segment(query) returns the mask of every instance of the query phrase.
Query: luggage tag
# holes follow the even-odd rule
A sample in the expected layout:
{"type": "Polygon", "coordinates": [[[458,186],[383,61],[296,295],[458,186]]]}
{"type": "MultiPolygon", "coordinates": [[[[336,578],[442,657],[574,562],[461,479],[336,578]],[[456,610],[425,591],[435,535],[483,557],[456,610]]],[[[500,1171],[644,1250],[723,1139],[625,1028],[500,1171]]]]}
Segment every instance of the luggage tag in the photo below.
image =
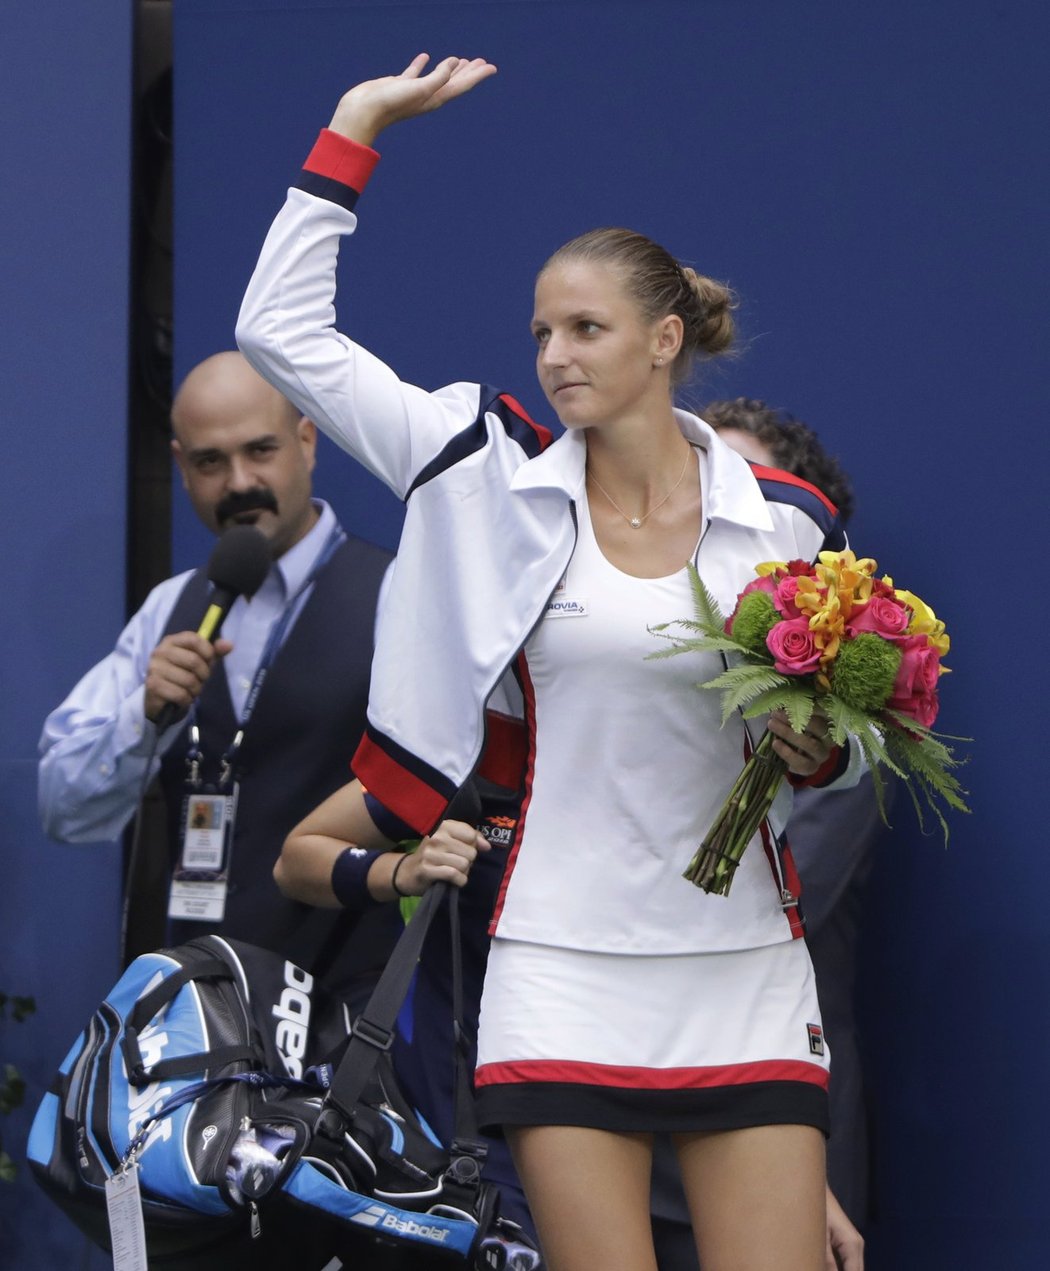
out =
{"type": "Polygon", "coordinates": [[[224,917],[229,881],[229,869],[239,788],[232,780],[232,760],[244,733],[239,731],[230,752],[223,758],[217,789],[202,787],[200,776],[199,730],[194,722],[190,730],[190,748],[187,755],[187,779],[182,804],[179,838],[180,856],[172,875],[168,908],[168,918],[216,922],[224,917]]]}
{"type": "Polygon", "coordinates": [[[138,1163],[131,1161],[105,1180],[105,1193],[114,1271],[149,1271],[143,1218],[138,1163]]]}

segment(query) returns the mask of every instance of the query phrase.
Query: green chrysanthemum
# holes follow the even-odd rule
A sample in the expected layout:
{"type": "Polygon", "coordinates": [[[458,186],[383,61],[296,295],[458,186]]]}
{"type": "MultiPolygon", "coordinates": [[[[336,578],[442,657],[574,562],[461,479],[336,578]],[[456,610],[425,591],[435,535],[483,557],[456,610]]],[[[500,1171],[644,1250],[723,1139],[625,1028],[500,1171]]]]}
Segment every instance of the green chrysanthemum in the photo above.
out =
{"type": "Polygon", "coordinates": [[[891,695],[901,660],[901,649],[874,633],[861,633],[851,640],[844,641],[840,647],[831,672],[831,690],[852,708],[869,713],[879,712],[891,695]]]}
{"type": "Polygon", "coordinates": [[[782,619],[768,593],[763,591],[754,591],[743,597],[733,619],[731,633],[733,638],[748,649],[758,652],[766,652],[766,638],[770,630],[782,619]]]}

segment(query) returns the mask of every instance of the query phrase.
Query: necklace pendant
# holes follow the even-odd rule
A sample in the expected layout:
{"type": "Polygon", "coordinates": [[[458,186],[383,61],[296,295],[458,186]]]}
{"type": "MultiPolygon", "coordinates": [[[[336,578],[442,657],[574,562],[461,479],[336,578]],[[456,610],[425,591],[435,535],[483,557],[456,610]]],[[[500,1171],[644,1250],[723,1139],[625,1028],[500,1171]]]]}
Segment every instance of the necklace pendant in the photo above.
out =
{"type": "Polygon", "coordinates": [[[639,529],[642,523],[640,518],[636,517],[631,517],[629,523],[633,529],[639,529]]]}

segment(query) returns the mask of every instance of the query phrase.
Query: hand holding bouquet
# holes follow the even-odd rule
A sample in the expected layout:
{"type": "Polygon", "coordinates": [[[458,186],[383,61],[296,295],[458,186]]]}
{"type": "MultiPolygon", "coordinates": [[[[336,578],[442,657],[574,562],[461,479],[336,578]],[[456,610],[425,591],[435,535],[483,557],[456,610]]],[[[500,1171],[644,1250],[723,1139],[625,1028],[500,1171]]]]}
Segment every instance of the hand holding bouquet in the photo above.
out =
{"type": "MultiPolygon", "coordinates": [[[[694,635],[668,634],[668,623],[654,629],[673,645],[651,656],[714,650],[736,657],[724,673],[698,686],[723,692],[723,723],[738,709],[746,719],[782,710],[796,733],[803,733],[816,711],[826,719],[829,738],[840,747],[850,737],[860,746],[872,770],[880,812],[884,812],[882,764],[905,781],[922,824],[924,804],[937,817],[947,841],[948,827],[937,801],[966,812],[962,789],[952,771],[958,762],[944,742],[930,731],[938,711],[938,685],[949,643],[943,624],[918,596],[894,586],[891,578],[875,578],[876,562],[847,552],[822,552],[815,566],[802,561],[769,562],[756,566],[756,578],[739,594],[733,614],[726,620],[694,569],[691,576],[697,617],[675,624],[694,635]]],[[[707,892],[726,895],[744,850],[766,816],[787,767],[772,748],[773,734],[766,732],[745,765],[722,810],[684,874],[707,892]]]]}

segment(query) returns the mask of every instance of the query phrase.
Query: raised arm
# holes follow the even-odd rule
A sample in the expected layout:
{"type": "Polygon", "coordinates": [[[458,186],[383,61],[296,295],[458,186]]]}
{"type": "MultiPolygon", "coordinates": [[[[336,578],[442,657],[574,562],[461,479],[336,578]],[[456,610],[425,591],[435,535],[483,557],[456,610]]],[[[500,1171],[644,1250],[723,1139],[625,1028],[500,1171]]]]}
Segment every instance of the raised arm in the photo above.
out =
{"type": "Polygon", "coordinates": [[[419,475],[456,435],[476,422],[481,404],[478,385],[456,384],[432,394],[401,380],[392,370],[335,328],[336,264],[341,238],[357,228],[356,204],[379,158],[369,145],[389,124],[431,111],[466,92],[496,70],[487,63],[450,57],[425,76],[426,55],[419,55],[402,74],[364,82],[343,95],[329,129],[323,131],[269,233],[243,302],[237,326],[237,342],[253,366],[337,443],[404,498],[419,475]]]}

